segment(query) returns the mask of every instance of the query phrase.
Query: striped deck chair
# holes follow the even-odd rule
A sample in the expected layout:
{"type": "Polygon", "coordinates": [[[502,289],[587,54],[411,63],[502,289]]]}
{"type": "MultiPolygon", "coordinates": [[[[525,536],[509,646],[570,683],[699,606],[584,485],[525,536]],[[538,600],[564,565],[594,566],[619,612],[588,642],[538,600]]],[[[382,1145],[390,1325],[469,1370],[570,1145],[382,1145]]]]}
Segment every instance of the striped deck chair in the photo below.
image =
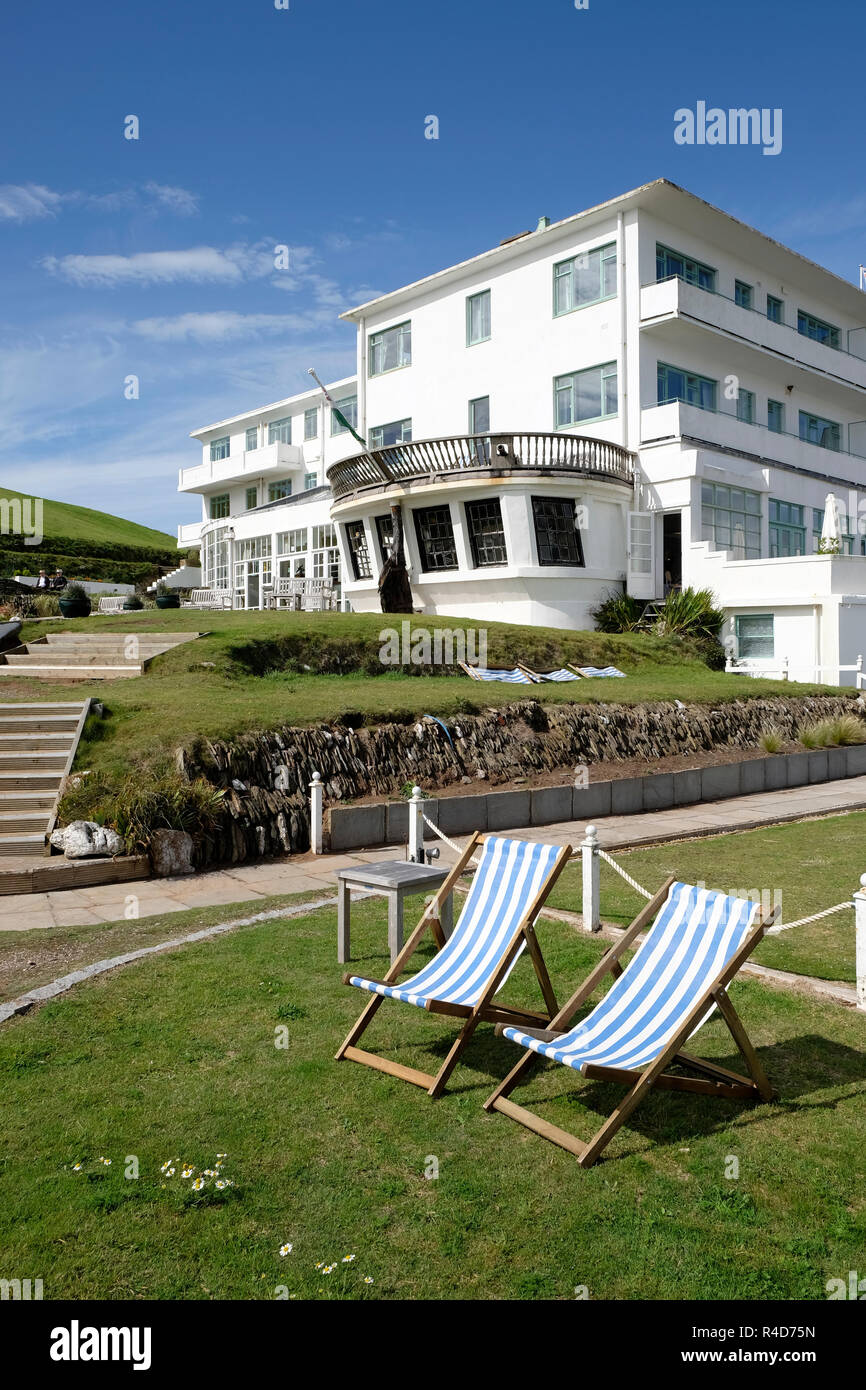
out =
{"type": "Polygon", "coordinates": [[[584,667],[573,666],[572,669],[581,676],[585,678],[627,678],[625,673],[615,667],[611,666],[603,668],[598,668],[590,666],[584,667]]]}
{"type": "Polygon", "coordinates": [[[492,836],[482,837],[476,833],[430,904],[417,927],[382,981],[347,973],[342,981],[373,995],[338,1052],[337,1059],[349,1058],[421,1086],[434,1098],[440,1095],[465,1045],[481,1021],[544,1025],[556,1014],[557,1003],[534,931],[535,917],[572,853],[571,849],[492,836]],[[389,997],[434,1012],[466,1020],[435,1078],[354,1046],[384,999],[389,997]],[[528,949],[547,1009],[544,1014],[495,1003],[494,996],[504,984],[524,947],[528,949]],[[479,843],[484,848],[457,925],[446,942],[440,922],[441,905],[468,865],[479,843]],[[398,980],[429,926],[440,950],[416,975],[398,985],[398,980]]]}
{"type": "Polygon", "coordinates": [[[485,1110],[497,1109],[576,1155],[581,1166],[589,1168],[652,1086],[726,1098],[772,1099],[772,1087],[725,989],[773,921],[776,909],[756,922],[760,904],[668,880],[550,1024],[549,1030],[500,1024],[495,1031],[528,1049],[523,1057],[485,1103],[485,1110]],[[537,1054],[558,1061],[589,1078],[628,1085],[628,1095],[587,1144],[506,1098],[531,1065],[537,1054]],[[751,1074],[747,1077],[685,1052],[683,1047],[717,1006],[751,1074]],[[570,1021],[609,971],[615,982],[594,1010],[573,1028],[570,1021]],[[625,970],[618,960],[657,912],[654,924],[625,970]],[[696,1077],[667,1071],[671,1064],[700,1074],[696,1077]]]}
{"type": "Polygon", "coordinates": [[[462,670],[474,680],[489,682],[500,682],[530,685],[536,683],[536,679],[518,666],[510,670],[487,668],[473,667],[461,662],[459,664],[462,670]]]}
{"type": "Polygon", "coordinates": [[[575,671],[564,668],[558,668],[548,672],[537,673],[523,663],[518,663],[519,668],[535,682],[541,683],[546,682],[573,682],[582,679],[575,671]]]}

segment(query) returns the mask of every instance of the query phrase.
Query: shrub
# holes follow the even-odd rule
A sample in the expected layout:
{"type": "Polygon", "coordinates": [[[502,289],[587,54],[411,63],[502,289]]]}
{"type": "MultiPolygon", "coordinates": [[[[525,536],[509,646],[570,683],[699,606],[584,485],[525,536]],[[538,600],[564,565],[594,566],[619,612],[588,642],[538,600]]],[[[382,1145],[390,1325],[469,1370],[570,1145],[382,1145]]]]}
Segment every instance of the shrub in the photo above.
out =
{"type": "Polygon", "coordinates": [[[660,636],[678,635],[704,639],[717,639],[724,620],[724,612],[716,606],[715,596],[710,589],[697,590],[687,588],[670,592],[659,611],[655,626],[656,633],[660,636]]]}
{"type": "Polygon", "coordinates": [[[126,611],[137,611],[144,609],[144,603],[141,597],[137,594],[133,593],[125,597],[123,606],[126,611]]]}
{"type": "Polygon", "coordinates": [[[610,634],[636,631],[642,620],[646,604],[625,593],[610,591],[598,606],[590,612],[598,631],[610,634]]]}
{"type": "Polygon", "coordinates": [[[59,592],[57,596],[73,602],[89,603],[90,599],[87,592],[80,583],[72,582],[67,584],[63,590],[59,592]]]}
{"type": "Polygon", "coordinates": [[[760,736],[758,741],[761,748],[766,752],[772,754],[778,754],[784,745],[784,737],[780,729],[774,726],[764,731],[760,736]]]}
{"type": "Polygon", "coordinates": [[[854,715],[844,715],[830,721],[834,737],[833,742],[838,746],[858,745],[866,742],[866,725],[862,719],[854,715]]]}

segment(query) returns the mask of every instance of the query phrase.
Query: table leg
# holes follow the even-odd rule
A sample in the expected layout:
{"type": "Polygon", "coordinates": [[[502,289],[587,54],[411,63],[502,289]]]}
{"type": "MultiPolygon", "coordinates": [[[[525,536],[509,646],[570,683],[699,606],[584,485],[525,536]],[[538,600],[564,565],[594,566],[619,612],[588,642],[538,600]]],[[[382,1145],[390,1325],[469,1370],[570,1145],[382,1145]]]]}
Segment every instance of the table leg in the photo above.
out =
{"type": "Polygon", "coordinates": [[[392,964],[402,948],[403,942],[403,893],[398,889],[392,889],[388,894],[388,935],[390,958],[392,964]]]}
{"type": "Polygon", "coordinates": [[[449,938],[453,929],[453,893],[449,893],[441,904],[440,920],[445,938],[449,938]]]}
{"type": "Polygon", "coordinates": [[[347,963],[350,959],[350,886],[346,880],[340,879],[338,890],[338,963],[347,963]]]}

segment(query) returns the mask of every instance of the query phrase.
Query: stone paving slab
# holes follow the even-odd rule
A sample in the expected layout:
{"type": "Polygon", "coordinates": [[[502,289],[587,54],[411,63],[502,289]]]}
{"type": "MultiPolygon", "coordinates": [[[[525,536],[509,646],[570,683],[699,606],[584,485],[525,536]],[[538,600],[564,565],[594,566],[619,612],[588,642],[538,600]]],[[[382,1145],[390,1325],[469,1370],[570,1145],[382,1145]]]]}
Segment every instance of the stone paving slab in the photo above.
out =
{"type": "MultiPolygon", "coordinates": [[[[355,865],[405,858],[405,851],[393,846],[318,857],[308,855],[169,879],[144,879],[34,894],[0,897],[0,932],[91,924],[123,919],[126,898],[133,893],[138,898],[141,917],[273,896],[334,888],[337,870],[355,865]]],[[[612,815],[595,819],[602,846],[609,850],[760,826],[809,816],[866,808],[866,776],[827,783],[748,795],[722,801],[634,815],[612,815]]],[[[586,820],[506,831],[509,836],[541,839],[552,844],[579,844],[585,834],[586,820]]],[[[451,862],[451,851],[427,831],[427,837],[441,848],[444,866],[451,862]]],[[[469,836],[453,836],[462,849],[469,836]]]]}

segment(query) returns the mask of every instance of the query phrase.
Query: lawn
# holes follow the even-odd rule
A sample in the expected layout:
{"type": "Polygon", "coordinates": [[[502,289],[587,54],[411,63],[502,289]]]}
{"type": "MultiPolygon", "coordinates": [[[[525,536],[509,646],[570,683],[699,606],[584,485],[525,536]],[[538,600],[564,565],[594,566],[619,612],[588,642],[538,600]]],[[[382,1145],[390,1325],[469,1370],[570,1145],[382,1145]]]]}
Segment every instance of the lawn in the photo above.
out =
{"type": "MultiPolygon", "coordinates": [[[[781,1099],[759,1108],[670,1092],[653,1095],[612,1142],[605,1161],[583,1173],[570,1156],[497,1115],[485,1115],[480,1104],[519,1053],[483,1026],[439,1103],[399,1081],[332,1058],[364,1000],[339,982],[333,910],[324,909],[299,920],[267,922],[106,975],[0,1030],[0,1069],[5,1103],[0,1120],[0,1233],[6,1266],[44,1279],[45,1298],[177,1299],[307,1297],[572,1299],[580,1285],[595,1299],[710,1298],[823,1300],[826,1281],[862,1266],[866,1205],[862,1187],[866,1016],[743,981],[731,992],[781,1099]],[[232,1187],[195,1192],[181,1165],[213,1167],[219,1153],[232,1187]]],[[[622,1093],[548,1065],[516,1097],[585,1137],[622,1093]]],[[[417,1067],[435,1068],[453,1034],[446,1021],[401,1005],[383,1006],[365,1041],[417,1067]]],[[[539,934],[558,993],[565,995],[598,958],[602,946],[555,922],[542,922],[539,934]]],[[[384,971],[384,905],[374,899],[353,908],[356,966],[375,975],[384,971]]],[[[717,1019],[700,1036],[703,1053],[735,1064],[730,1039],[717,1019]]],[[[522,961],[506,988],[512,998],[536,999],[528,965],[522,961]]]]}
{"type": "MultiPolygon", "coordinates": [[[[171,550],[176,550],[176,537],[129,520],[79,505],[43,499],[43,529],[46,549],[50,550],[53,538],[71,538],[92,543],[97,554],[99,543],[171,550]]],[[[0,494],[9,500],[32,501],[33,495],[0,485],[0,494]]]]}
{"type": "MultiPolygon", "coordinates": [[[[794,921],[846,900],[859,888],[860,874],[866,872],[866,812],[855,813],[626,851],[616,850],[615,859],[647,890],[654,893],[668,875],[742,896],[761,897],[771,906],[781,893],[782,920],[794,921]]],[[[763,965],[826,979],[853,982],[855,978],[854,910],[765,939],[753,958],[763,965]]],[[[609,867],[601,862],[601,914],[603,921],[625,925],[634,917],[645,901],[609,867]]],[[[581,913],[582,884],[579,864],[568,867],[550,895],[549,905],[581,913]]]]}
{"type": "MultiPolygon", "coordinates": [[[[167,719],[172,747],[203,738],[230,739],[245,732],[314,723],[359,713],[374,722],[394,716],[407,721],[429,711],[447,717],[507,704],[527,695],[543,701],[716,701],[812,693],[823,688],[726,675],[690,658],[687,647],[646,634],[615,636],[488,623],[488,663],[513,667],[519,658],[542,670],[571,661],[579,665],[618,665],[628,673],[628,680],[586,680],[578,684],[528,687],[477,685],[461,674],[410,674],[383,667],[378,657],[383,629],[400,626],[400,616],[373,614],[210,613],[181,610],[149,611],[95,619],[25,624],[21,639],[29,642],[51,630],[110,631],[199,630],[208,634],[156,659],[142,679],[64,685],[23,679],[4,682],[4,700],[79,700],[89,693],[107,704],[109,719],[89,722],[76,764],[116,777],[165,755],[167,719]]],[[[414,619],[416,626],[469,629],[478,624],[427,616],[414,619]]]]}

